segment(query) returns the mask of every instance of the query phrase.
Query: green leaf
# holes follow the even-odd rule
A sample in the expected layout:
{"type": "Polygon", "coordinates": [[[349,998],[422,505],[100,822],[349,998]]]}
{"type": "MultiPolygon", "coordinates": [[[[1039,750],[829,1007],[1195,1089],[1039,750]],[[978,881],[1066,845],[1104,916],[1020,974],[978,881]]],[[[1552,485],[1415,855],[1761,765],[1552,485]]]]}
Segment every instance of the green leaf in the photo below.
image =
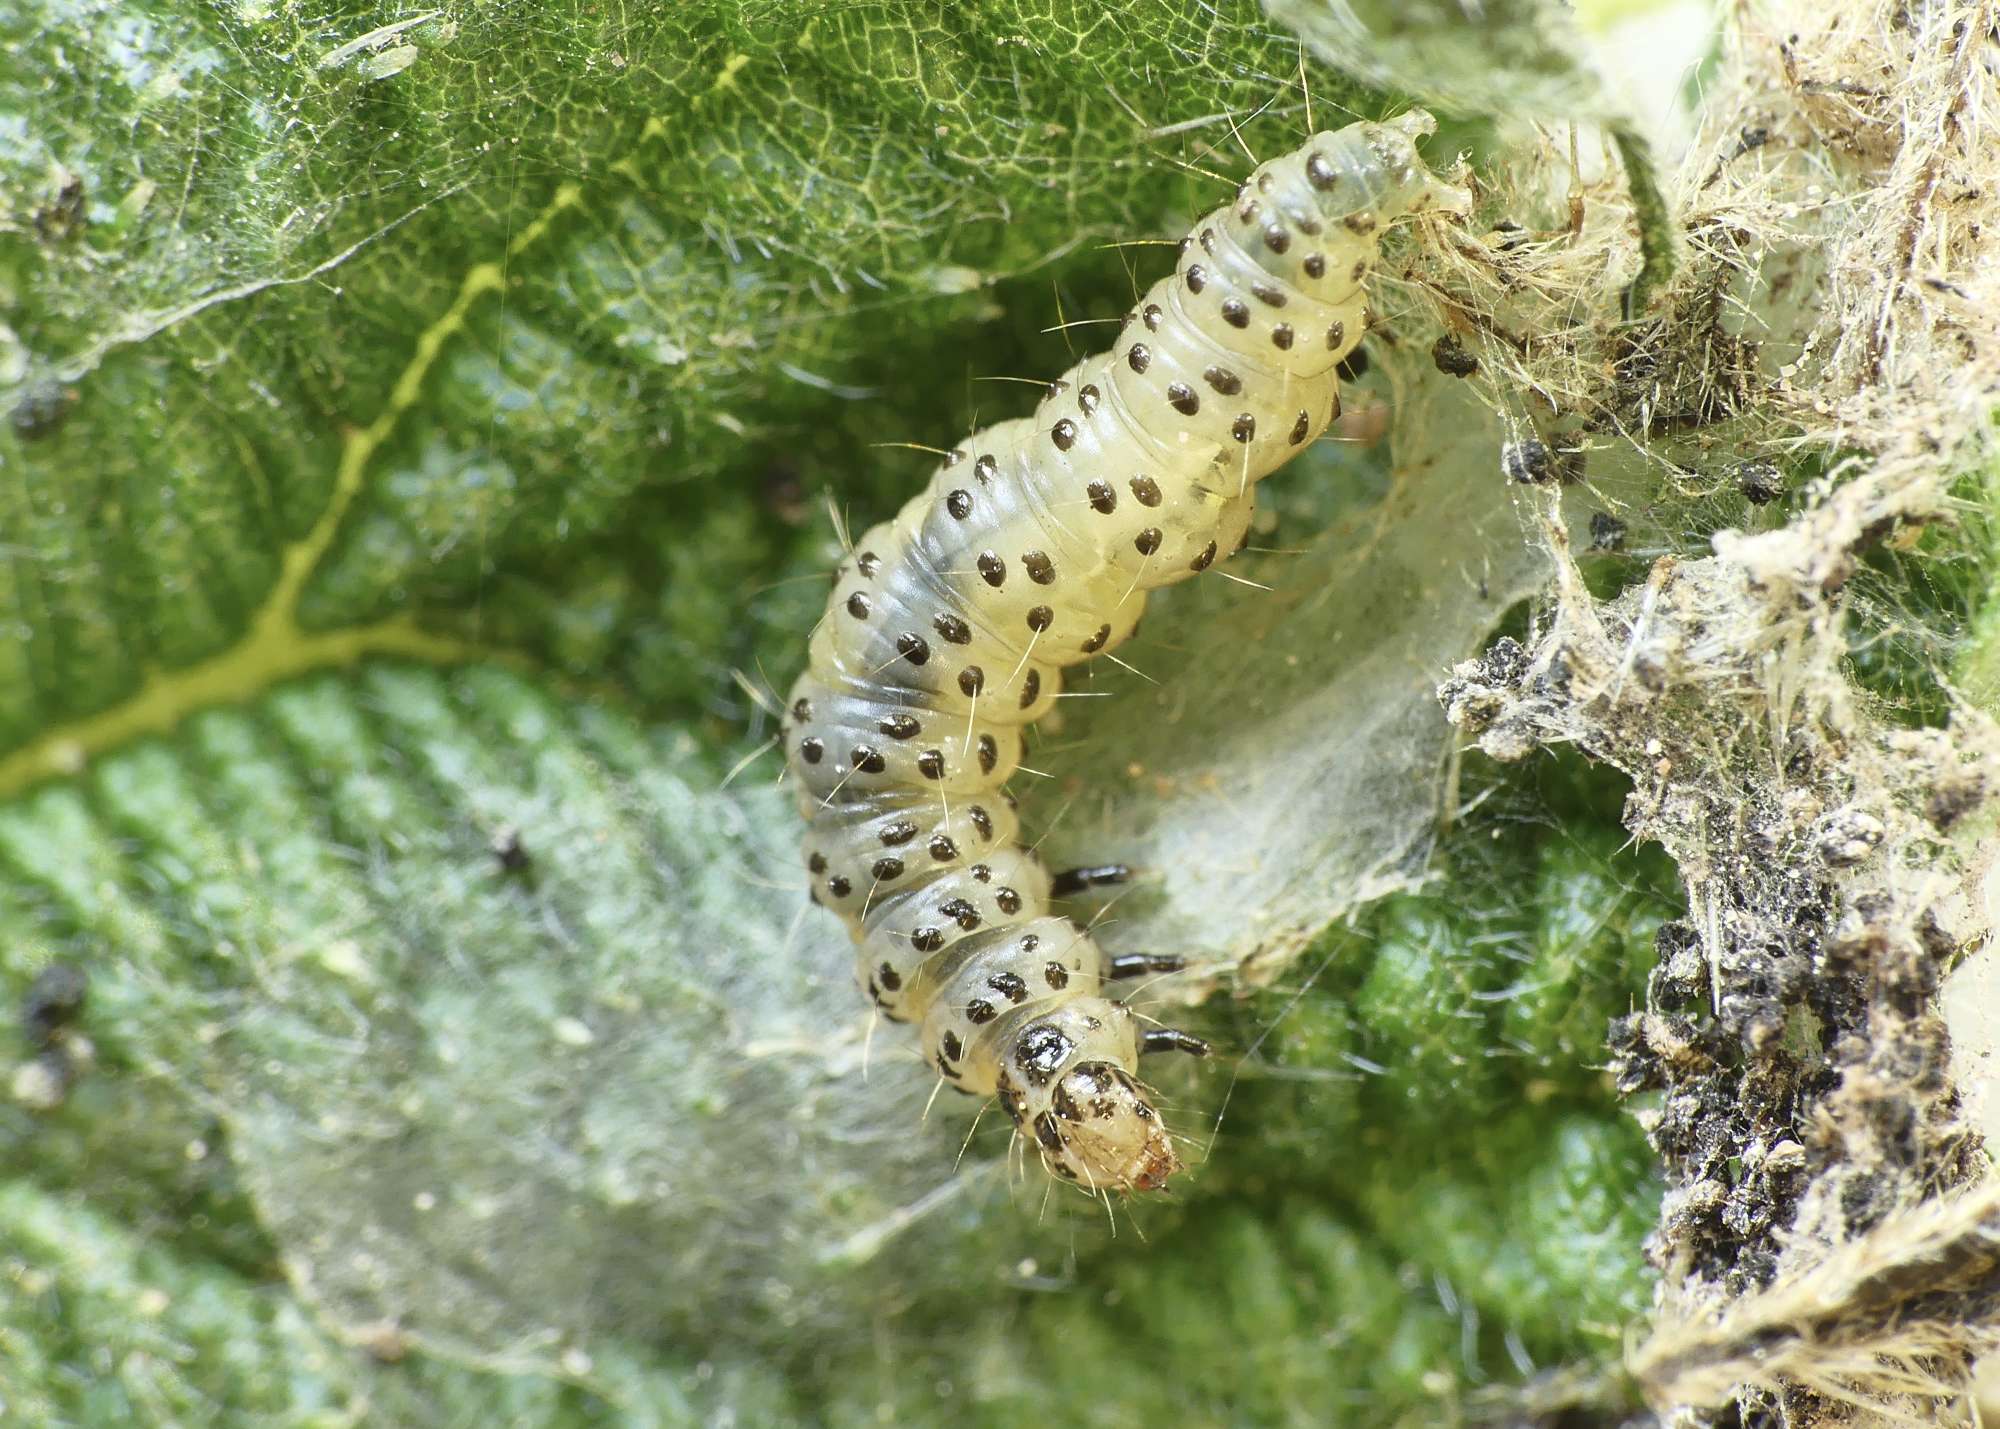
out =
{"type": "MultiPolygon", "coordinates": [[[[1569,1062],[1571,1115],[1553,1142],[1541,1114],[1517,1121],[1458,1169],[1425,1169],[1418,1199],[1451,1210],[1452,1241],[1406,1236],[1407,1179],[1434,1151],[1381,1144],[1357,1166],[1328,1125],[1393,1126],[1396,1104],[1420,1095],[1444,1125],[1516,1098],[1547,1071],[1521,1059],[1476,1086],[1426,1071],[1425,1051],[1465,1010],[1412,996],[1352,999],[1360,1045],[1392,1073],[1338,1119],[1246,1091],[1235,1114],[1254,1139],[1225,1141],[1216,1184],[1180,1211],[1153,1207],[1147,1248],[1124,1247],[1080,1212],[1039,1227],[986,1170],[949,1171],[963,1115],[920,1120],[930,1081],[909,1061],[885,1055],[860,1079],[864,1029],[841,963],[762,890],[789,857],[766,796],[706,794],[699,756],[598,711],[567,712],[515,677],[476,669],[454,679],[386,666],[354,682],[321,678],[276,692],[258,715],[203,714],[172,744],[145,743],[0,815],[0,850],[29,892],[0,918],[17,979],[57,956],[92,970],[89,1028],[101,1063],[67,1114],[150,1128],[144,1144],[56,1159],[40,1171],[116,1207],[134,1179],[183,1181],[217,1219],[257,1215],[295,1287],[344,1334],[582,1380],[622,1400],[620,1371],[651,1345],[730,1364],[749,1346],[841,1345],[897,1306],[955,1315],[1005,1358],[1061,1331],[1009,1308],[1037,1297],[993,1277],[1025,1260],[1060,1266],[1066,1245],[1094,1245],[1093,1265],[1062,1280],[1207,1263],[1216,1216],[1288,1255],[1305,1253],[1325,1213],[1298,1219],[1277,1204],[1338,1183],[1368,1211],[1344,1235],[1431,1263],[1500,1324],[1526,1326],[1535,1354],[1573,1352],[1606,1316],[1635,1313],[1635,1244],[1649,1214],[1636,1138],[1569,1062]],[[1568,1230],[1521,1238],[1498,1207],[1541,1179],[1533,1201],[1568,1230]],[[489,834],[513,822],[530,864],[511,875],[491,857],[489,834]],[[1603,1225],[1594,1258],[1505,1272],[1524,1255],[1580,1254],[1577,1230],[1603,1225]],[[1617,1208],[1609,1223],[1569,1206],[1578,1195],[1617,1208]],[[1260,1154],[1255,1142],[1281,1126],[1301,1140],[1260,1154]],[[215,1169],[211,1140],[227,1148],[234,1170],[215,1169]]],[[[1155,1299],[1159,1353],[1204,1316],[1199,1276],[1155,1299]]],[[[155,1226],[154,1235],[269,1275],[255,1248],[207,1231],[155,1226]]],[[[1375,987],[1402,955],[1352,939],[1328,952],[1375,987]]],[[[1479,941],[1443,902],[1431,956],[1453,958],[1479,941]]],[[[1336,995],[1260,1016],[1284,1028],[1349,1013],[1336,995]]],[[[1317,1337],[1284,1290],[1264,1333],[1317,1337]]],[[[1393,1382],[1412,1401],[1436,1392],[1432,1363],[1393,1382]]],[[[1272,1391],[1274,1405],[1325,1381],[1324,1367],[1272,1391]]],[[[16,1126],[17,1155],[35,1158],[51,1133],[16,1126]]],[[[920,1334],[893,1355],[919,1365],[939,1352],[920,1334]]],[[[1600,922],[1579,936],[1623,947],[1624,928],[1600,922]]],[[[1409,1332],[1399,1311],[1376,1326],[1394,1338],[1409,1332]]]]}
{"type": "Polygon", "coordinates": [[[796,1412],[768,1374],[695,1375],[630,1364],[607,1366],[645,1412],[620,1417],[602,1401],[548,1377],[473,1370],[405,1356],[406,1347],[391,1327],[381,1327],[361,1345],[341,1345],[279,1287],[173,1255],[88,1209],[20,1183],[0,1185],[0,1240],[8,1255],[8,1292],[0,1320],[9,1365],[0,1385],[10,1420],[23,1424],[258,1423],[333,1429],[364,1416],[377,1423],[530,1423],[568,1428],[617,1422],[687,1427],[709,1422],[719,1405],[775,1419],[796,1412]]]}
{"type": "MultiPolygon", "coordinates": [[[[471,647],[545,656],[574,630],[551,606],[578,581],[622,584],[620,618],[570,668],[616,672],[683,709],[714,697],[729,659],[792,646],[809,598],[754,601],[718,650],[712,623],[657,602],[689,522],[735,521],[737,537],[700,576],[729,590],[770,575],[774,556],[817,566],[824,537],[758,519],[760,470],[882,501],[921,469],[865,441],[943,441],[1006,391],[971,379],[1041,370],[1057,350],[1024,355],[1018,327],[965,321],[997,312],[983,290],[1103,239],[1179,227],[1208,183],[1178,171],[1156,125],[1264,104],[1294,66],[1289,44],[1234,20],[1128,5],[1088,16],[1007,3],[916,21],[869,10],[695,4],[616,14],[594,5],[412,12],[386,37],[373,10],[53,3],[13,11],[9,51],[60,58],[0,82],[0,112],[29,139],[0,153],[0,190],[19,196],[0,250],[6,461],[35,478],[8,484],[0,519],[15,550],[4,605],[43,639],[10,646],[0,688],[0,748],[28,746],[8,785],[292,672],[386,650],[444,659],[471,647]],[[372,77],[357,63],[392,40],[419,55],[391,76],[372,77]],[[855,458],[888,469],[857,483],[855,458]],[[694,668],[644,675],[662,657],[694,668]]],[[[1245,135],[1274,149],[1297,123],[1272,115],[1245,135]]],[[[1102,253],[1089,277],[1121,271],[1102,253]]]]}

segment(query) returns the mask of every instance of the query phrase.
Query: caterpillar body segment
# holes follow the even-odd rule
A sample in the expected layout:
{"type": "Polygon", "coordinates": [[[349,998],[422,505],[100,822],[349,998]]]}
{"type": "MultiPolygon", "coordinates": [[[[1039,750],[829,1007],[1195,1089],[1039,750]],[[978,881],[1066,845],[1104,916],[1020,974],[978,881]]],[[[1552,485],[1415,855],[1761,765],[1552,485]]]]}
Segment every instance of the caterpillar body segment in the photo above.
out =
{"type": "MultiPolygon", "coordinates": [[[[1135,630],[1149,591],[1199,574],[1243,544],[1258,482],[1310,443],[1339,413],[1337,368],[1366,330],[1366,288],[1385,226],[1408,213],[1467,207],[1467,195],[1430,175],[1413,148],[1435,125],[1418,111],[1389,122],[1352,124],[1258,168],[1232,203],[1205,216],[1184,241],[1176,272],[1154,284],[1129,314],[1116,344],[1052,382],[1033,417],[999,422],[963,442],[894,518],[862,534],[842,568],[791,699],[785,745],[809,831],[804,844],[814,899],[842,917],[858,943],[857,980],[887,1017],[919,1024],[924,1053],[953,1087],[998,1098],[1054,1176],[1095,1189],[1156,1189],[1182,1165],[1134,1072],[1141,1050],[1201,1050],[1186,1034],[1142,1029],[1107,980],[1172,964],[1170,959],[1108,959],[1085,930],[1049,909],[1056,885],[1036,855],[1023,848],[1005,782],[1020,762],[1023,730],[1052,706],[1064,667],[1116,648],[1135,630]]],[[[1064,878],[1065,893],[1097,880],[1064,878]]]]}

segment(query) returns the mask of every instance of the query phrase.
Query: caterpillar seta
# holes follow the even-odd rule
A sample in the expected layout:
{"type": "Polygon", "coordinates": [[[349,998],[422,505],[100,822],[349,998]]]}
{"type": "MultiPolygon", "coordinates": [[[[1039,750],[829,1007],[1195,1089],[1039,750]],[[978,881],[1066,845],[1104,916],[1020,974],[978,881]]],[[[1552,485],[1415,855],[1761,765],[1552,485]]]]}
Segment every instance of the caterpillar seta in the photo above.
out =
{"type": "Polygon", "coordinates": [[[1256,483],[1302,450],[1340,413],[1336,367],[1365,334],[1367,281],[1388,223],[1433,209],[1465,210],[1470,196],[1431,175],[1414,149],[1435,123],[1419,110],[1384,123],[1355,123],[1268,163],[1183,240],[1177,269],[1145,293],[1110,351],[1084,360],[1051,384],[1033,417],[990,425],[947,456],[922,493],[856,541],[810,642],[808,667],[791,692],[785,748],[809,831],[804,844],[813,898],[843,918],[858,945],[857,980],[890,1020],[920,1022],[923,1051],[950,1086],[998,1098],[1054,1176],[1098,1190],[1154,1190],[1183,1164],[1134,1070],[1142,1052],[1206,1049],[1172,1029],[1146,1028],[1105,985],[1124,976],[1179,967],[1171,957],[1108,958],[1084,928],[1050,911],[1051,899],[1124,874],[1117,865],[1054,876],[1018,840],[1018,822],[1003,786],[1020,759],[1024,728],[1052,707],[1062,668],[1115,648],[1133,633],[1150,590],[1186,579],[1238,550],[1247,535],[1256,483]]]}

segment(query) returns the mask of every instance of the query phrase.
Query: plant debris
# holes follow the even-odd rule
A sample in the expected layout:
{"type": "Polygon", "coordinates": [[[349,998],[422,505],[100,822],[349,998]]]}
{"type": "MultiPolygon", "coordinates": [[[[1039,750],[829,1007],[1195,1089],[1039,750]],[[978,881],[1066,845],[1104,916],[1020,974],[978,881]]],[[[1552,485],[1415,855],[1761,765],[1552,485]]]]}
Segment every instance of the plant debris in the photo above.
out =
{"type": "Polygon", "coordinates": [[[1962,886],[2000,794],[2000,727],[1960,699],[1938,727],[1911,727],[1856,684],[1847,656],[1865,554],[1953,519],[1952,479],[1989,459],[2000,371],[2000,148],[1974,122],[2000,111],[2000,54],[1991,4],[1944,3],[1816,7],[1788,1],[1741,14],[1707,105],[1702,136],[1666,187],[1684,264],[1629,323],[1614,320],[1611,298],[1640,264],[1631,208],[1607,185],[1569,186],[1570,226],[1508,231],[1432,252],[1408,276],[1468,341],[1520,434],[1505,451],[1555,567],[1555,593],[1525,641],[1504,640],[1458,668],[1439,693],[1454,724],[1503,761],[1566,742],[1632,778],[1626,827],[1672,854],[1686,887],[1688,915],[1663,929],[1646,1005],[1612,1027],[1613,1069],[1665,1161],[1670,1190],[1648,1250],[1662,1275],[1659,1329],[1635,1362],[1653,1408],[1674,1424],[1849,1422],[1856,1405],[1892,1422],[1932,1423],[1966,1392],[1973,1358],[1996,1338],[1991,1204],[1937,1200],[1990,1174],[1979,1135],[1964,1117],[1935,993],[1956,957],[1991,934],[1962,886]],[[1752,508],[1792,500],[1789,523],[1712,534],[1712,555],[1668,554],[1615,598],[1594,599],[1572,558],[1554,466],[1519,453],[1588,449],[1593,472],[1647,462],[1685,497],[1730,493],[1752,508]]]}

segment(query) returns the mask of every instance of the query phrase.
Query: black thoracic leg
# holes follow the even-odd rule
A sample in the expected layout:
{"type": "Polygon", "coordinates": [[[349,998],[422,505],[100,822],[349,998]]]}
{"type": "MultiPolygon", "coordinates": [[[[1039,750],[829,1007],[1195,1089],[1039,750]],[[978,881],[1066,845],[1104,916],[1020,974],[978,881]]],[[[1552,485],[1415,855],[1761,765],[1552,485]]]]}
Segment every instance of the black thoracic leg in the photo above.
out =
{"type": "Polygon", "coordinates": [[[1089,888],[1123,883],[1131,876],[1132,870],[1128,865],[1114,863],[1102,865],[1076,867],[1056,873],[1052,879],[1050,889],[1051,897],[1067,897],[1089,888]]]}
{"type": "Polygon", "coordinates": [[[1198,1056],[1207,1056],[1211,1049],[1205,1041],[1181,1030],[1168,1028],[1145,1029],[1141,1034],[1139,1050],[1142,1055],[1160,1052],[1180,1052],[1198,1056]]]}
{"type": "Polygon", "coordinates": [[[1105,975],[1107,979],[1114,980],[1153,974],[1167,974],[1181,971],[1186,963],[1179,956],[1162,954],[1131,954],[1109,958],[1105,975]]]}

